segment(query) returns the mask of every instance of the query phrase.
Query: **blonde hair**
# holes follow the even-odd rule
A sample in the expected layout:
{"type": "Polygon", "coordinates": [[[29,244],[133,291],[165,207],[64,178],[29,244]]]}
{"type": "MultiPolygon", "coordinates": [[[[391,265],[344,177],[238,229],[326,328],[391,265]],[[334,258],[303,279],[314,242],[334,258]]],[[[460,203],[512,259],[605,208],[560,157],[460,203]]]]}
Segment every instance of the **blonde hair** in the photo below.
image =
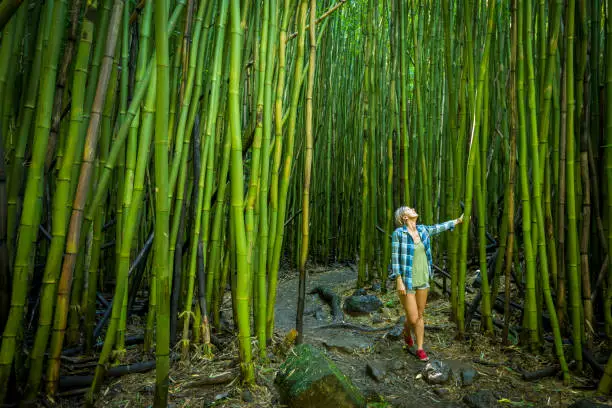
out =
{"type": "Polygon", "coordinates": [[[403,217],[411,207],[403,206],[397,209],[394,214],[394,218],[397,225],[400,226],[404,225],[403,217]]]}

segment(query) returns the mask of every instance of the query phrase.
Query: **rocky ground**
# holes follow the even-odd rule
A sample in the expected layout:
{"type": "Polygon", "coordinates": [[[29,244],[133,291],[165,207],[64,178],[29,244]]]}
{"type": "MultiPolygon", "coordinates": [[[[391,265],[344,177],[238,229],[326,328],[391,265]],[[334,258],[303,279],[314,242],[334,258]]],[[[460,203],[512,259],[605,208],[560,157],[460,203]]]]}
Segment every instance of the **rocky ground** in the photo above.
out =
{"type": "MultiPolygon", "coordinates": [[[[551,346],[546,344],[539,357],[528,353],[515,345],[503,348],[499,339],[489,339],[479,334],[476,320],[467,339],[461,342],[454,340],[455,329],[448,319],[450,308],[448,300],[435,292],[431,294],[425,317],[427,326],[425,348],[431,358],[429,366],[417,360],[410,350],[405,350],[400,336],[401,326],[401,309],[394,292],[383,294],[377,286],[358,294],[376,296],[381,302],[375,301],[376,311],[355,316],[345,313],[342,320],[333,320],[330,307],[317,293],[306,295],[304,340],[322,350],[353,383],[373,406],[414,407],[566,407],[584,399],[612,407],[612,400],[595,397],[590,372],[572,376],[572,383],[566,387],[556,376],[528,383],[522,379],[523,372],[532,372],[554,365],[551,346]],[[440,385],[437,376],[427,376],[433,366],[448,374],[448,380],[440,385]]],[[[297,277],[295,273],[286,273],[279,284],[276,313],[277,345],[268,355],[271,364],[257,365],[257,385],[248,391],[239,384],[236,344],[232,343],[215,353],[215,359],[209,360],[196,351],[188,364],[175,363],[169,379],[172,407],[239,407],[248,406],[257,407],[282,406],[274,380],[279,367],[291,350],[281,347],[285,337],[294,326],[297,294],[297,277]]],[[[109,382],[104,386],[98,407],[146,407],[152,403],[155,379],[154,372],[128,375],[109,382]]],[[[326,287],[339,295],[343,302],[355,292],[356,273],[352,267],[339,266],[335,268],[313,269],[309,273],[307,293],[317,287],[326,287]]],[[[63,406],[78,406],[81,402],[80,396],[60,400],[63,406]]],[[[141,358],[137,348],[130,352],[134,359],[141,358]]],[[[226,316],[232,315],[229,301],[225,307],[226,316]]]]}

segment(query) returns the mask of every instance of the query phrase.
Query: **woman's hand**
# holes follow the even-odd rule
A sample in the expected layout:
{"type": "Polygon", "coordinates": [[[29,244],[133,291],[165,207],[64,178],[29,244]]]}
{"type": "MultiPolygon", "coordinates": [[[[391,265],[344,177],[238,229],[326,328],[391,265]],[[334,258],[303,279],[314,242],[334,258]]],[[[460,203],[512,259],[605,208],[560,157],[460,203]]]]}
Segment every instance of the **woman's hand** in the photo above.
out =
{"type": "Polygon", "coordinates": [[[398,277],[397,281],[396,282],[396,289],[399,295],[406,295],[406,289],[403,281],[401,277],[398,277]]]}
{"type": "Polygon", "coordinates": [[[463,213],[459,218],[455,220],[455,225],[457,225],[463,223],[463,219],[464,215],[463,213]]]}

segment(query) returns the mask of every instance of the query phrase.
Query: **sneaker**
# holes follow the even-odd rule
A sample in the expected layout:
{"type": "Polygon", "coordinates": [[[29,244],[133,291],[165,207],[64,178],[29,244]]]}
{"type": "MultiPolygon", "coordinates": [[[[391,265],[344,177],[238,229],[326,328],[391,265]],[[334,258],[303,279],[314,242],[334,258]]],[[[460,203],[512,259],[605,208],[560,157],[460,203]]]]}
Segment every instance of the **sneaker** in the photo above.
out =
{"type": "Polygon", "coordinates": [[[419,349],[421,350],[417,350],[416,353],[417,358],[422,361],[428,361],[429,359],[426,353],[423,349],[419,349]]]}
{"type": "Polygon", "coordinates": [[[412,347],[413,347],[414,343],[413,339],[409,330],[407,332],[405,328],[403,333],[404,335],[404,339],[405,343],[409,348],[412,347]]]}

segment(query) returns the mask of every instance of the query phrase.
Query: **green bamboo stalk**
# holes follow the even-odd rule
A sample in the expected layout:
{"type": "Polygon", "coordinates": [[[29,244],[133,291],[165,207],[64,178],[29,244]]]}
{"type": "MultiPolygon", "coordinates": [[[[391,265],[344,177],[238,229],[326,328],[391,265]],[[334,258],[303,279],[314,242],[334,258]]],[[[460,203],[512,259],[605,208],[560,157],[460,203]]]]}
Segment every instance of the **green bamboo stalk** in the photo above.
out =
{"type": "Polygon", "coordinates": [[[0,5],[0,30],[3,30],[5,26],[11,19],[11,17],[22,7],[20,7],[24,0],[12,0],[4,2],[0,5]]]}
{"type": "MultiPolygon", "coordinates": [[[[442,0],[442,15],[444,30],[444,57],[446,89],[448,95],[447,99],[448,124],[448,128],[451,135],[457,128],[456,107],[457,103],[453,78],[451,30],[451,25],[449,5],[448,0],[442,0]]],[[[457,264],[458,232],[454,231],[450,233],[450,256],[451,292],[450,299],[451,297],[452,319],[457,315],[457,300],[458,294],[457,289],[457,264]]],[[[452,206],[456,202],[455,197],[459,197],[461,192],[458,188],[458,184],[459,172],[453,171],[449,165],[450,174],[454,174],[450,183],[451,188],[449,189],[450,197],[449,210],[453,211],[452,206]]],[[[453,160],[452,167],[459,168],[460,164],[453,160]]],[[[457,158],[458,154],[454,154],[452,158],[457,158]]],[[[458,153],[461,149],[459,148],[454,150],[458,153]]]]}
{"type": "MultiPolygon", "coordinates": [[[[198,175],[197,196],[195,203],[195,216],[194,231],[192,235],[187,293],[183,315],[183,336],[181,344],[183,361],[188,358],[189,346],[189,330],[192,302],[193,291],[195,279],[198,248],[201,234],[208,234],[208,226],[202,228],[202,223],[209,224],[210,200],[212,192],[213,163],[214,157],[214,137],[213,132],[215,128],[219,104],[222,52],[225,41],[225,28],[227,20],[229,3],[224,1],[221,5],[217,26],[217,34],[215,46],[213,68],[210,79],[211,91],[209,102],[209,109],[202,112],[208,116],[201,121],[206,124],[206,126],[201,148],[201,159],[200,170],[198,175]],[[208,209],[204,211],[206,204],[208,209]]],[[[206,256],[207,249],[203,244],[201,253],[206,256]]]]}
{"type": "MultiPolygon", "coordinates": [[[[368,256],[367,250],[369,245],[368,234],[370,227],[368,220],[369,214],[369,207],[368,203],[371,198],[369,192],[370,188],[369,155],[370,144],[369,139],[373,137],[370,127],[370,90],[371,84],[370,80],[371,46],[371,23],[366,24],[364,36],[364,52],[365,56],[364,61],[364,67],[362,103],[363,112],[362,129],[362,170],[363,168],[361,183],[361,215],[359,241],[359,251],[358,272],[357,287],[361,287],[365,286],[367,280],[368,256]]],[[[367,19],[371,22],[372,17],[369,12],[367,19]]],[[[371,7],[371,0],[369,4],[371,7]]]]}
{"type": "MultiPolygon", "coordinates": [[[[0,161],[0,327],[4,327],[8,318],[10,307],[10,288],[11,278],[9,266],[10,262],[9,259],[8,248],[6,240],[7,234],[6,225],[7,205],[6,182],[7,184],[6,171],[4,161],[0,161]]],[[[0,157],[4,157],[4,141],[0,134],[0,157]]]]}
{"type": "Polygon", "coordinates": [[[154,401],[154,408],[167,407],[168,395],[169,377],[170,291],[171,278],[168,270],[169,236],[169,215],[168,150],[168,140],[169,84],[169,42],[167,34],[168,20],[168,0],[155,0],[155,36],[157,72],[157,78],[156,85],[157,89],[154,148],[155,180],[155,228],[153,268],[156,273],[158,306],[156,324],[156,381],[154,401]]]}
{"type": "Polygon", "coordinates": [[[401,188],[404,193],[402,197],[406,205],[411,205],[409,170],[409,161],[408,157],[409,147],[409,143],[407,117],[407,91],[406,86],[408,82],[407,77],[408,66],[406,60],[406,50],[399,44],[409,44],[406,36],[408,26],[407,21],[406,2],[398,0],[399,6],[399,12],[400,20],[399,29],[401,33],[401,40],[398,45],[400,56],[400,135],[401,153],[400,166],[402,170],[400,177],[401,181],[401,188]]]}
{"type": "MultiPolygon", "coordinates": [[[[376,78],[380,72],[377,63],[377,45],[378,39],[377,32],[374,28],[374,23],[379,19],[378,14],[378,8],[372,0],[369,9],[372,13],[371,18],[368,18],[368,24],[371,28],[371,45],[370,50],[371,68],[369,77],[367,79],[370,83],[369,122],[370,120],[369,128],[371,132],[371,136],[368,140],[370,144],[369,150],[371,155],[370,166],[368,170],[370,173],[370,180],[369,191],[370,195],[368,215],[368,225],[373,226],[378,225],[378,186],[379,182],[378,177],[378,147],[379,143],[378,138],[378,105],[379,93],[377,89],[376,78]]],[[[379,277],[380,271],[380,263],[379,246],[380,240],[374,240],[371,244],[367,246],[368,276],[369,281],[379,277]]]]}
{"type": "MultiPolygon", "coordinates": [[[[178,180],[178,188],[175,201],[170,240],[170,253],[169,260],[174,264],[173,281],[173,296],[171,315],[171,344],[174,345],[176,338],[176,324],[178,305],[179,288],[174,287],[174,279],[177,279],[177,283],[181,283],[178,278],[181,274],[182,250],[182,242],[179,242],[179,234],[182,240],[184,225],[184,204],[185,188],[187,181],[187,170],[189,151],[189,147],[191,143],[191,130],[183,137],[177,135],[177,141],[184,138],[184,144],[182,156],[180,159],[180,177],[178,180]]],[[[177,133],[183,132],[187,124],[187,114],[191,109],[191,104],[198,105],[199,94],[193,95],[193,84],[195,76],[195,70],[200,54],[205,53],[206,49],[204,39],[201,35],[206,4],[201,4],[196,14],[194,30],[193,41],[200,47],[191,47],[190,52],[187,80],[188,84],[182,84],[187,88],[182,97],[181,113],[177,133]]],[[[199,149],[199,146],[194,146],[194,154],[196,149],[199,149]]],[[[170,189],[172,192],[172,185],[170,189]]]]}
{"type": "Polygon", "coordinates": [[[566,166],[567,188],[567,209],[568,223],[567,227],[568,257],[567,271],[569,284],[570,305],[572,309],[571,319],[573,328],[572,332],[574,356],[579,370],[582,370],[582,342],[581,325],[580,294],[578,278],[579,274],[577,254],[578,254],[577,235],[575,181],[575,133],[574,125],[575,111],[574,82],[574,47],[575,13],[575,0],[569,0],[567,11],[567,45],[566,49],[567,85],[567,102],[568,110],[566,126],[567,130],[567,149],[566,166]]]}
{"type": "MultiPolygon", "coordinates": [[[[220,308],[223,296],[227,279],[224,279],[219,276],[220,272],[224,268],[223,264],[226,260],[221,260],[223,248],[223,226],[226,221],[225,211],[227,198],[226,199],[227,178],[229,169],[231,145],[231,135],[229,135],[230,129],[226,127],[221,160],[221,170],[219,174],[219,180],[223,180],[219,184],[217,192],[217,202],[215,208],[211,238],[211,247],[210,262],[208,262],[208,276],[213,276],[213,281],[211,299],[212,318],[214,327],[219,328],[220,320],[220,308]]],[[[218,124],[222,121],[222,116],[219,117],[218,124]]]]}
{"type": "MultiPolygon", "coordinates": [[[[303,319],[306,284],[306,273],[305,268],[308,255],[309,245],[310,201],[310,190],[313,155],[313,101],[316,55],[316,26],[315,22],[316,12],[316,0],[310,0],[310,15],[309,36],[310,46],[308,72],[308,81],[306,97],[305,149],[304,166],[304,175],[302,205],[302,244],[299,265],[299,282],[296,327],[298,334],[296,341],[300,345],[303,341],[303,319]]],[[[304,8],[307,6],[308,0],[302,0],[302,4],[304,8]]],[[[259,296],[265,296],[262,290],[259,296]]]]}
{"type": "MultiPolygon", "coordinates": [[[[541,283],[546,303],[550,317],[555,341],[555,349],[561,365],[564,376],[564,382],[569,383],[569,374],[567,364],[565,360],[562,344],[562,340],[549,284],[548,262],[546,245],[545,220],[542,205],[541,193],[542,189],[543,168],[540,165],[540,160],[546,160],[540,156],[538,149],[537,116],[536,113],[535,88],[535,76],[533,64],[532,37],[530,30],[531,24],[527,23],[525,26],[525,38],[526,46],[525,51],[529,84],[528,91],[528,106],[530,111],[529,122],[532,125],[530,130],[532,142],[532,146],[531,150],[534,168],[538,170],[533,172],[533,202],[535,206],[536,214],[537,240],[536,240],[540,262],[540,271],[541,283]]],[[[530,4],[526,2],[524,15],[527,22],[531,21],[531,9],[530,4]]]]}
{"type": "Polygon", "coordinates": [[[191,311],[195,282],[198,254],[198,249],[200,241],[202,209],[207,160],[209,159],[209,152],[212,148],[212,138],[209,138],[202,143],[200,156],[202,160],[199,171],[197,189],[197,197],[195,207],[195,217],[190,250],[190,260],[187,281],[187,289],[185,301],[185,308],[179,317],[183,317],[183,337],[181,343],[181,360],[186,361],[189,357],[189,332],[191,311]]]}
{"type": "Polygon", "coordinates": [[[604,374],[599,383],[598,388],[598,392],[604,395],[609,394],[612,389],[612,354],[609,358],[607,363],[605,367],[604,374]]]}
{"type": "MultiPolygon", "coordinates": [[[[612,112],[612,14],[612,6],[609,0],[606,3],[607,8],[606,23],[606,91],[606,112],[612,112]]],[[[605,135],[606,145],[605,149],[606,173],[608,192],[612,192],[612,121],[608,120],[605,125],[605,135]]],[[[608,277],[607,281],[608,285],[606,298],[604,302],[604,312],[607,336],[612,339],[612,267],[608,267],[608,277]]],[[[608,249],[612,251],[612,217],[608,216],[608,249]]],[[[608,193],[608,214],[612,214],[612,199],[610,199],[610,193],[608,193]]],[[[610,368],[610,362],[606,367],[610,368]]]]}
{"type": "MultiPolygon", "coordinates": [[[[423,192],[424,200],[422,202],[424,218],[425,223],[433,223],[433,209],[431,199],[431,182],[425,160],[425,149],[423,146],[426,142],[424,110],[421,93],[421,87],[422,81],[420,47],[419,41],[417,33],[418,29],[416,20],[414,14],[412,17],[412,27],[414,55],[414,103],[416,111],[416,119],[415,124],[417,137],[419,141],[419,156],[418,160],[420,165],[420,175],[423,186],[423,192]]],[[[412,0],[413,12],[417,7],[416,1],[412,0]]],[[[418,18],[418,23],[422,22],[422,18],[418,18]]]]}
{"type": "MultiPolygon", "coordinates": [[[[278,261],[275,261],[277,241],[277,230],[284,224],[285,209],[281,207],[279,189],[279,180],[282,155],[283,133],[283,96],[285,89],[286,63],[286,43],[290,4],[290,0],[285,0],[284,5],[279,38],[279,65],[275,105],[275,129],[274,156],[270,192],[270,205],[271,209],[270,224],[270,231],[268,267],[268,285],[266,325],[266,338],[272,338],[274,325],[274,307],[276,299],[276,294],[278,271],[278,261]]],[[[293,140],[291,140],[291,149],[286,150],[290,156],[293,152],[293,140]]]]}
{"type": "Polygon", "coordinates": [[[525,22],[523,3],[519,0],[518,5],[518,72],[517,89],[519,112],[519,155],[520,187],[523,212],[523,233],[526,267],[526,303],[525,314],[526,330],[530,347],[534,350],[539,341],[537,326],[535,259],[532,242],[531,219],[532,203],[529,188],[529,183],[527,173],[527,123],[528,119],[523,101],[525,100],[525,54],[524,39],[526,32],[521,28],[530,23],[525,22]]]}
{"type": "Polygon", "coordinates": [[[92,106],[91,117],[88,128],[78,185],[69,224],[65,255],[58,286],[56,307],[50,347],[51,352],[47,375],[47,392],[53,396],[57,390],[59,378],[60,357],[67,323],[68,305],[80,237],[80,222],[88,195],[98,138],[102,111],[107,93],[119,30],[119,21],[123,7],[123,0],[116,0],[114,4],[111,19],[109,23],[109,31],[96,92],[95,102],[92,106]]]}
{"type": "MultiPolygon", "coordinates": [[[[123,237],[124,223],[124,215],[129,208],[132,202],[132,193],[137,151],[137,141],[133,132],[129,132],[125,150],[121,155],[122,159],[124,158],[124,172],[118,166],[117,173],[120,180],[118,188],[117,206],[118,210],[116,214],[117,220],[117,231],[115,244],[116,264],[118,269],[119,260],[123,237]]],[[[120,101],[118,123],[122,124],[126,119],[128,104],[128,81],[129,69],[128,65],[129,55],[129,5],[124,8],[122,17],[121,52],[121,58],[120,63],[121,67],[120,84],[120,101]]],[[[127,328],[127,294],[128,289],[127,287],[123,299],[121,318],[115,348],[115,361],[122,362],[125,358],[125,339],[127,328]]]]}
{"type": "MultiPolygon", "coordinates": [[[[253,255],[256,243],[255,224],[255,214],[256,200],[259,189],[259,181],[261,170],[261,149],[263,126],[263,93],[267,47],[267,33],[269,22],[269,6],[266,2],[263,6],[262,31],[255,33],[254,62],[255,67],[254,72],[253,88],[255,93],[253,100],[255,128],[251,150],[251,170],[245,205],[245,222],[247,245],[247,263],[252,277],[255,270],[253,263],[253,255]]],[[[256,11],[254,16],[255,20],[254,26],[256,31],[259,31],[259,26],[258,20],[261,13],[256,11]]],[[[256,304],[260,302],[260,299],[255,299],[256,304]]]]}
{"type": "MultiPolygon", "coordinates": [[[[28,284],[29,268],[33,243],[37,233],[40,220],[40,211],[36,211],[37,202],[42,195],[42,183],[45,157],[51,120],[52,108],[60,49],[63,37],[63,24],[56,24],[50,36],[51,40],[43,59],[43,69],[39,91],[39,102],[36,114],[36,124],[32,154],[23,202],[23,207],[16,248],[17,250],[13,271],[13,282],[9,317],[3,332],[2,343],[0,350],[0,381],[3,385],[8,383],[17,344],[17,339],[23,320],[28,284]]],[[[64,21],[66,13],[67,2],[59,0],[53,7],[53,21],[64,21]]],[[[0,391],[0,402],[4,401],[8,389],[4,386],[0,391]]]]}
{"type": "Polygon", "coordinates": [[[230,174],[231,192],[231,219],[235,229],[234,240],[238,272],[236,294],[238,337],[240,345],[241,369],[244,382],[253,384],[254,378],[254,368],[251,359],[250,328],[248,311],[249,307],[249,294],[248,290],[250,278],[247,262],[247,254],[245,225],[243,213],[243,173],[241,124],[239,106],[239,84],[242,58],[241,54],[243,29],[240,24],[240,5],[238,0],[231,0],[230,9],[230,30],[231,34],[230,48],[229,107],[229,125],[231,129],[232,144],[231,149],[231,170],[230,174]]]}
{"type": "MultiPolygon", "coordinates": [[[[472,212],[473,186],[474,171],[476,156],[481,154],[478,149],[479,137],[479,125],[482,113],[482,105],[484,102],[483,91],[488,72],[489,57],[491,45],[491,41],[494,25],[495,10],[496,2],[490,2],[487,6],[487,29],[485,41],[485,46],[481,60],[478,78],[478,88],[476,92],[476,102],[474,110],[468,159],[467,166],[465,192],[465,213],[469,218],[472,212]]],[[[464,334],[464,315],[465,277],[467,265],[467,250],[469,222],[465,222],[465,226],[460,227],[461,237],[459,264],[459,292],[457,314],[458,337],[462,338],[464,334]]],[[[469,40],[471,37],[471,28],[469,22],[466,22],[466,32],[469,40]]],[[[468,45],[467,52],[471,52],[471,48],[468,45]]],[[[487,322],[484,327],[489,327],[487,322]]],[[[490,319],[490,317],[484,316],[483,317],[490,319]]],[[[483,275],[483,284],[485,279],[483,275]]]]}
{"type": "MultiPolygon", "coordinates": [[[[189,61],[187,69],[187,75],[184,86],[185,89],[181,104],[179,120],[176,135],[176,148],[172,162],[170,177],[170,194],[173,192],[178,178],[179,170],[184,154],[183,151],[189,149],[189,142],[185,141],[185,136],[188,120],[188,116],[192,104],[197,104],[197,99],[200,96],[196,93],[194,98],[194,84],[199,53],[199,47],[192,47],[190,50],[189,61]]],[[[198,9],[195,21],[193,37],[193,42],[196,44],[204,43],[204,39],[200,41],[201,34],[204,17],[204,12],[207,8],[207,2],[203,2],[198,9]]],[[[205,52],[203,48],[200,52],[205,52]]],[[[187,133],[188,138],[191,133],[187,133]]]]}
{"type": "MultiPolygon", "coordinates": [[[[21,11],[15,18],[10,20],[2,32],[2,47],[0,47],[0,96],[2,101],[9,99],[10,100],[11,91],[10,86],[7,90],[7,84],[10,79],[10,75],[11,67],[15,64],[11,62],[12,56],[13,44],[16,40],[18,27],[18,22],[17,16],[22,13],[21,11]]],[[[8,135],[8,124],[3,111],[6,107],[4,102],[0,104],[0,118],[2,118],[2,122],[0,129],[3,135],[8,135]]],[[[23,11],[26,8],[22,8],[23,11]]]]}
{"type": "MultiPolygon", "coordinates": [[[[209,102],[208,115],[205,132],[206,138],[210,138],[212,143],[206,164],[206,178],[204,186],[204,194],[202,208],[202,233],[201,244],[204,266],[208,263],[208,254],[210,250],[210,226],[211,204],[213,189],[213,181],[217,175],[216,169],[219,163],[219,150],[222,145],[222,140],[215,140],[223,134],[221,122],[216,122],[222,112],[220,107],[222,103],[221,96],[222,73],[227,70],[229,54],[222,55],[223,45],[227,46],[228,40],[225,32],[230,28],[226,26],[227,18],[227,10],[222,8],[225,13],[224,20],[220,21],[218,28],[220,34],[215,45],[213,71],[208,85],[211,89],[209,102]],[[222,64],[225,57],[225,65],[222,64]]],[[[200,308],[207,311],[212,299],[212,282],[214,277],[210,275],[204,278],[205,269],[201,268],[198,275],[200,299],[200,308]]],[[[210,338],[208,319],[208,312],[203,312],[201,328],[204,340],[208,342],[210,338]]],[[[205,347],[207,352],[210,350],[210,344],[206,343],[205,347]]],[[[226,178],[218,178],[219,182],[225,182],[226,178]]]]}
{"type": "MultiPolygon", "coordinates": [[[[23,48],[22,43],[28,39],[24,36],[27,23],[28,7],[22,7],[17,12],[14,19],[11,20],[11,24],[14,24],[14,40],[12,43],[9,69],[6,78],[7,84],[14,84],[21,68],[20,66],[21,54],[23,48]]],[[[15,87],[6,88],[3,95],[2,118],[2,134],[11,139],[12,127],[18,113],[14,107],[19,99],[19,97],[15,97],[15,87]]],[[[66,76],[64,73],[70,64],[71,58],[65,58],[58,79],[58,86],[64,86],[66,82],[66,76]]],[[[73,44],[69,41],[66,47],[65,55],[73,55],[69,47],[73,44]]],[[[80,3],[75,4],[76,8],[80,8],[80,3]]],[[[77,25],[71,27],[76,31],[77,25]]],[[[2,49],[8,45],[3,43],[2,49]]]]}
{"type": "Polygon", "coordinates": [[[38,393],[42,372],[44,358],[53,316],[56,286],[64,248],[69,209],[66,204],[69,200],[70,180],[74,157],[81,152],[76,151],[80,127],[82,119],[85,84],[93,33],[93,23],[88,20],[84,20],[77,53],[73,86],[72,105],[70,124],[70,129],[64,154],[57,181],[53,203],[54,211],[54,217],[51,246],[45,267],[45,274],[41,298],[41,305],[38,326],[30,357],[30,368],[25,400],[33,400],[38,393]]]}
{"type": "MultiPolygon", "coordinates": [[[[510,344],[508,336],[509,332],[510,320],[511,277],[514,258],[515,232],[515,222],[514,218],[515,212],[516,168],[518,121],[517,90],[517,80],[518,30],[517,0],[512,0],[511,5],[511,15],[510,20],[511,24],[510,41],[509,90],[509,97],[508,104],[510,109],[509,128],[509,150],[510,150],[508,162],[509,167],[508,176],[508,181],[505,191],[505,203],[507,219],[506,223],[507,227],[507,239],[505,251],[503,255],[505,258],[504,285],[504,325],[502,335],[502,341],[505,345],[510,344]]],[[[501,251],[498,256],[502,255],[501,251]]]]}
{"type": "MultiPolygon", "coordinates": [[[[157,51],[154,51],[148,62],[146,73],[139,87],[135,89],[133,97],[130,102],[125,121],[120,127],[112,147],[106,164],[101,175],[96,191],[95,195],[90,202],[85,217],[85,224],[84,229],[87,230],[88,224],[92,222],[96,210],[107,193],[107,190],[115,164],[127,138],[131,123],[135,116],[144,97],[146,91],[151,79],[151,73],[155,64],[157,51]]],[[[185,5],[185,0],[179,0],[177,3],[168,23],[168,36],[172,32],[185,5]]]]}
{"type": "MultiPolygon", "coordinates": [[[[60,127],[64,102],[64,90],[68,81],[68,72],[71,67],[74,54],[74,50],[78,39],[79,19],[81,12],[81,0],[73,2],[70,14],[70,29],[66,36],[66,43],[64,47],[63,57],[58,76],[56,86],[57,90],[55,91],[52,123],[47,152],[45,167],[45,171],[48,172],[53,162],[54,158],[57,162],[56,168],[59,169],[63,155],[63,145],[58,150],[57,146],[60,135],[60,127]]],[[[6,123],[9,123],[10,112],[10,108],[5,106],[4,110],[4,114],[7,118],[6,123]]],[[[62,133],[62,139],[65,140],[65,133],[62,133]]],[[[23,33],[18,34],[23,36],[23,33]]]]}
{"type": "MultiPolygon", "coordinates": [[[[138,216],[141,203],[145,193],[144,188],[145,175],[149,160],[153,129],[154,102],[156,98],[157,87],[151,87],[148,92],[147,99],[143,108],[143,118],[138,155],[140,159],[135,170],[133,197],[132,203],[126,216],[126,227],[124,231],[124,239],[121,252],[119,267],[116,278],[116,286],[110,323],[106,335],[106,339],[99,358],[91,388],[86,398],[91,404],[105,375],[106,366],[116,339],[116,334],[123,306],[123,298],[126,294],[127,280],[130,263],[131,247],[138,223],[138,216]]],[[[154,65],[150,74],[152,80],[156,80],[158,66],[154,65]]],[[[150,291],[156,295],[156,280],[152,279],[150,291]]]]}
{"type": "Polygon", "coordinates": [[[265,65],[264,90],[263,123],[262,166],[259,199],[259,215],[260,219],[259,238],[259,264],[257,269],[258,305],[256,328],[259,345],[259,358],[265,358],[267,305],[266,298],[266,273],[268,266],[268,246],[270,229],[268,213],[268,195],[270,187],[270,166],[271,144],[270,135],[272,131],[272,91],[274,68],[276,53],[278,24],[277,19],[277,0],[270,0],[270,20],[268,34],[268,45],[267,60],[265,65]]]}
{"type": "MultiPolygon", "coordinates": [[[[482,163],[482,156],[479,152],[475,159],[474,189],[477,201],[478,227],[478,240],[480,267],[482,301],[481,302],[481,312],[482,318],[481,327],[487,335],[493,336],[493,326],[491,312],[491,303],[490,288],[488,280],[487,255],[486,252],[486,226],[485,194],[483,190],[482,179],[482,172],[486,173],[486,170],[481,169],[487,166],[482,163]]],[[[482,133],[487,132],[487,129],[483,126],[482,133]]],[[[485,82],[485,88],[489,85],[485,82]]],[[[484,143],[481,139],[480,143],[484,143]]]]}
{"type": "Polygon", "coordinates": [[[7,241],[9,254],[15,254],[14,242],[17,235],[18,219],[19,195],[25,173],[23,169],[26,150],[30,137],[30,132],[36,108],[43,56],[46,49],[43,45],[46,34],[49,30],[53,16],[53,1],[44,4],[41,14],[37,36],[35,50],[27,87],[19,115],[19,123],[12,167],[8,179],[7,216],[7,241]]]}
{"type": "Polygon", "coordinates": [[[549,35],[547,52],[546,67],[542,67],[544,74],[543,80],[540,91],[540,118],[538,130],[538,134],[540,138],[539,156],[541,160],[540,163],[540,174],[544,174],[544,168],[546,164],[547,150],[547,143],[549,130],[552,94],[552,84],[556,63],[558,44],[558,39],[562,16],[562,6],[563,2],[560,0],[556,0],[553,5],[549,26],[549,35]]]}

